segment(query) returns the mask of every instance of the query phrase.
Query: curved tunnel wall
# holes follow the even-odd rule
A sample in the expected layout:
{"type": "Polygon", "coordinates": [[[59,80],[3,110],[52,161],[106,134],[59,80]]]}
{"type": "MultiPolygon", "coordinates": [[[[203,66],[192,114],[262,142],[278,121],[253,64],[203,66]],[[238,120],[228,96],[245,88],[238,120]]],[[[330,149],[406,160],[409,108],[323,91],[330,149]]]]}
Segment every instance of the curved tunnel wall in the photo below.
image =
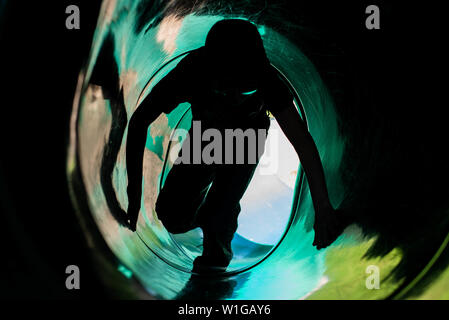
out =
{"type": "MultiPolygon", "coordinates": [[[[175,1],[172,8],[153,8],[154,14],[141,25],[141,3],[130,1],[104,1],[96,32],[90,57],[79,92],[80,96],[79,110],[75,116],[76,121],[78,164],[86,191],[88,205],[100,232],[109,247],[122,263],[124,270],[131,272],[152,296],[165,299],[197,297],[204,286],[214,284],[219,298],[240,299],[358,298],[387,298],[402,283],[386,277],[401,260],[401,253],[395,249],[381,259],[363,259],[374,240],[363,238],[360,230],[352,225],[329,249],[318,251],[313,246],[313,209],[306,182],[298,177],[293,202],[299,204],[292,209],[291,227],[268,257],[262,252],[255,261],[246,262],[244,271],[237,265],[226,277],[198,283],[190,271],[196,236],[189,237],[187,242],[172,237],[157,219],[153,210],[170,135],[189,105],[182,105],[169,115],[161,115],[149,129],[145,154],[142,209],[138,224],[138,232],[134,234],[119,225],[113,217],[113,206],[127,207],[124,149],[126,138],[126,124],[135,109],[157,82],[173,68],[176,61],[159,70],[169,60],[183,53],[201,46],[209,29],[216,21],[230,16],[224,12],[204,12],[200,6],[187,11],[177,10],[175,1]],[[383,289],[374,295],[365,288],[365,268],[373,263],[383,268],[383,289]],[[94,81],[98,76],[97,66],[103,61],[111,61],[117,70],[97,86],[94,81]],[[352,276],[344,275],[349,264],[354,271],[352,276]],[[111,192],[118,198],[111,202],[111,192]],[[109,98],[105,92],[114,92],[109,98]],[[263,257],[263,261],[251,266],[263,257]],[[340,291],[345,288],[345,297],[340,291]]],[[[269,59],[286,77],[297,92],[304,107],[309,129],[318,147],[325,171],[331,199],[334,206],[339,206],[346,192],[341,176],[342,161],[345,150],[345,140],[339,132],[338,119],[331,96],[312,63],[294,43],[268,25],[258,24],[269,59]]],[[[231,17],[250,19],[254,18],[242,14],[231,17]]]]}

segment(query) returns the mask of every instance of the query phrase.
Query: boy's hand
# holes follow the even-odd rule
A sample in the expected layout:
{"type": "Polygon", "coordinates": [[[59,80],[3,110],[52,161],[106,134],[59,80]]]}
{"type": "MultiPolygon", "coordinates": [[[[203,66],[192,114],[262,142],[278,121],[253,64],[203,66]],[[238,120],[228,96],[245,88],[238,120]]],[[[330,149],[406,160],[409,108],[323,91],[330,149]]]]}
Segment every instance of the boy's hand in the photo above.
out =
{"type": "Polygon", "coordinates": [[[128,221],[127,214],[123,209],[119,207],[120,208],[116,208],[113,210],[111,210],[112,215],[114,216],[116,220],[120,225],[125,227],[130,228],[129,222],[128,221]]]}
{"type": "Polygon", "coordinates": [[[140,209],[140,196],[139,199],[135,196],[137,192],[131,190],[128,186],[127,190],[128,198],[129,203],[127,213],[127,218],[129,222],[129,227],[131,231],[136,231],[136,227],[139,213],[140,209]]]}
{"type": "Polygon", "coordinates": [[[130,230],[134,232],[136,231],[138,216],[140,209],[140,207],[138,208],[135,206],[130,205],[128,208],[128,214],[127,212],[128,217],[129,225],[130,230]]]}
{"type": "Polygon", "coordinates": [[[348,224],[342,215],[340,210],[335,210],[331,207],[326,207],[315,213],[315,222],[314,224],[315,236],[313,244],[319,250],[327,247],[333,243],[341,234],[344,230],[348,224]]]}

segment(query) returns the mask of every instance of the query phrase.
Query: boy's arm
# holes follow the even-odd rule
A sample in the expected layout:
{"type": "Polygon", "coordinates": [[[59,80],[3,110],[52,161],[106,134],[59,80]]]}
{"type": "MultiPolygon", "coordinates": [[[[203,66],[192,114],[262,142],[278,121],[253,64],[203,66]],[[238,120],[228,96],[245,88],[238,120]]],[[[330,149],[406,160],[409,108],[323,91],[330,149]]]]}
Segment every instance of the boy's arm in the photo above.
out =
{"type": "MultiPolygon", "coordinates": [[[[147,135],[147,131],[149,126],[160,114],[162,112],[160,108],[156,103],[150,102],[152,100],[146,100],[138,108],[131,117],[128,128],[128,133],[126,145],[126,164],[128,179],[127,193],[128,197],[128,216],[130,220],[131,229],[135,230],[135,226],[137,221],[137,217],[140,210],[140,205],[142,190],[143,158],[147,135]]],[[[151,98],[151,95],[146,99],[151,98]]]]}
{"type": "Polygon", "coordinates": [[[127,196],[128,194],[128,214],[130,221],[131,229],[135,231],[138,215],[140,210],[142,190],[143,160],[148,128],[151,123],[163,112],[168,113],[176,107],[180,103],[187,101],[185,91],[186,85],[182,79],[184,68],[178,66],[173,70],[155,86],[134,113],[131,118],[129,123],[126,147],[126,164],[128,179],[127,196]]]}
{"type": "Polygon", "coordinates": [[[295,149],[299,157],[307,178],[315,210],[317,214],[328,211],[326,210],[332,207],[329,200],[325,179],[324,172],[317,148],[312,137],[308,131],[293,103],[291,105],[282,109],[282,111],[273,113],[279,125],[284,133],[295,149]]]}
{"type": "Polygon", "coordinates": [[[315,238],[313,244],[319,249],[323,248],[331,244],[340,234],[344,230],[341,230],[341,224],[330,202],[323,168],[317,148],[312,138],[292,101],[289,105],[278,109],[279,111],[273,110],[272,112],[282,130],[295,149],[298,155],[306,176],[309,186],[315,211],[315,224],[314,222],[315,238]]]}

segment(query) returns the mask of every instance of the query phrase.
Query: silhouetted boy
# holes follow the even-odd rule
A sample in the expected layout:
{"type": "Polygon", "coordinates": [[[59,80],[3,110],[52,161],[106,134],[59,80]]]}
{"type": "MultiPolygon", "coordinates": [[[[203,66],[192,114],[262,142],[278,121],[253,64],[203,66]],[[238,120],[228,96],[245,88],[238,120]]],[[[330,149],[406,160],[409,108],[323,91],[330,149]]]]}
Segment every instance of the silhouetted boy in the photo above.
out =
{"type": "MultiPolygon", "coordinates": [[[[248,21],[236,19],[217,22],[209,32],[204,46],[190,53],[165,77],[158,83],[134,113],[129,124],[126,155],[128,178],[128,194],[129,202],[128,213],[131,229],[135,230],[141,201],[142,163],[148,127],[162,112],[168,114],[181,103],[189,101],[194,121],[201,121],[201,131],[213,128],[223,133],[226,129],[268,129],[270,121],[266,111],[271,113],[297,152],[309,183],[315,211],[315,245],[320,249],[332,243],[342,231],[342,226],[329,200],[322,166],[317,149],[293,102],[293,96],[270,64],[265,52],[261,38],[256,27],[248,21]]],[[[183,233],[200,226],[203,231],[203,254],[194,261],[194,270],[201,272],[216,270],[224,271],[232,258],[231,241],[237,228],[237,220],[240,209],[239,202],[248,186],[257,165],[246,160],[244,164],[229,163],[195,164],[174,164],[157,199],[156,214],[170,233],[183,233]]],[[[194,153],[192,132],[189,132],[190,143],[183,143],[182,152],[194,153]]],[[[247,147],[244,158],[248,158],[247,147]]]]}

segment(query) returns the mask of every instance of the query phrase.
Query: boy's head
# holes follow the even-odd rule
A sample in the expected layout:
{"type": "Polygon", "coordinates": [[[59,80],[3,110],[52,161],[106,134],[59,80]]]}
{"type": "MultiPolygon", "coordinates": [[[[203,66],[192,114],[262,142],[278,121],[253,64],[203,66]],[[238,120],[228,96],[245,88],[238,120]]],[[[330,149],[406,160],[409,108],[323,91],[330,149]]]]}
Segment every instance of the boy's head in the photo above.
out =
{"type": "Polygon", "coordinates": [[[269,62],[259,33],[257,27],[248,21],[240,19],[230,19],[217,22],[208,33],[205,44],[205,49],[207,56],[207,63],[210,70],[223,88],[236,88],[244,93],[256,90],[262,73],[269,65],[269,62]]]}

